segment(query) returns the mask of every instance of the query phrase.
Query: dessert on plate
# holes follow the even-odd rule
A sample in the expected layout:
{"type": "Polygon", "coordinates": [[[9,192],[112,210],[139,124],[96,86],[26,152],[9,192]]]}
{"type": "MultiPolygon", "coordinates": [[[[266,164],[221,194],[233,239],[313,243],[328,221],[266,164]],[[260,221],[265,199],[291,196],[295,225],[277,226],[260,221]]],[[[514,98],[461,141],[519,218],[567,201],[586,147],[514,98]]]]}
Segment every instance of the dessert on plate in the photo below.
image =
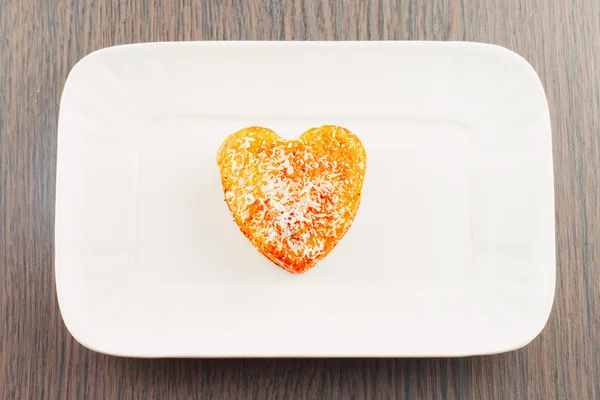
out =
{"type": "Polygon", "coordinates": [[[307,271],[330,252],[349,229],[358,211],[366,168],[366,152],[359,138],[343,127],[328,125],[308,130],[295,140],[285,140],[270,129],[254,126],[243,129],[227,137],[217,152],[217,161],[220,171],[225,200],[239,228],[256,248],[277,265],[292,273],[301,273],[307,271]]]}

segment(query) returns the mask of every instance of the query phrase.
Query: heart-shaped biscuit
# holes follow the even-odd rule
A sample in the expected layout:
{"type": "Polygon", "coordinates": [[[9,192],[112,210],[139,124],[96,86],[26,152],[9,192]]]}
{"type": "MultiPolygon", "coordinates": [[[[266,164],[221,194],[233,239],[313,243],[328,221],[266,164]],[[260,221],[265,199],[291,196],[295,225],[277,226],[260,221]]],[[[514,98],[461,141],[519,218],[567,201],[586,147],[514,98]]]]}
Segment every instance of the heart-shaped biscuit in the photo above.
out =
{"type": "Polygon", "coordinates": [[[308,130],[296,140],[285,140],[270,129],[259,127],[249,127],[230,135],[223,143],[217,153],[217,162],[220,170],[225,200],[239,228],[257,249],[276,264],[292,273],[302,273],[312,267],[329,253],[349,229],[358,210],[366,167],[366,152],[359,139],[347,129],[336,126],[325,126],[308,130]]]}

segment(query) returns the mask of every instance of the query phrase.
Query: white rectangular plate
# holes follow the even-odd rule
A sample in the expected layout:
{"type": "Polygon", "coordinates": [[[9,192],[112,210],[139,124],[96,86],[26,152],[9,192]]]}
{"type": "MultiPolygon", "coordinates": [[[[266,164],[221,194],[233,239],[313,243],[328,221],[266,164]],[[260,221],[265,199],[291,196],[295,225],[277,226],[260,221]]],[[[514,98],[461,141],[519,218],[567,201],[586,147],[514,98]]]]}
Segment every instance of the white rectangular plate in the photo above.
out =
{"type": "Polygon", "coordinates": [[[316,356],[460,356],[501,352],[524,346],[543,329],[552,305],[555,281],[554,214],[551,134],[547,101],[536,73],[523,58],[499,46],[468,43],[406,42],[211,42],[207,43],[157,43],[107,48],[87,56],[72,69],[64,90],[59,118],[56,219],[56,280],[60,309],[70,333],[86,347],[108,354],[145,357],[316,356]],[[224,202],[216,160],[216,149],[227,135],[249,125],[266,126],[287,137],[298,136],[307,129],[325,124],[342,125],[360,137],[367,151],[368,163],[361,206],[352,228],[333,251],[313,269],[302,275],[290,275],[259,254],[238,230],[224,202]]]}

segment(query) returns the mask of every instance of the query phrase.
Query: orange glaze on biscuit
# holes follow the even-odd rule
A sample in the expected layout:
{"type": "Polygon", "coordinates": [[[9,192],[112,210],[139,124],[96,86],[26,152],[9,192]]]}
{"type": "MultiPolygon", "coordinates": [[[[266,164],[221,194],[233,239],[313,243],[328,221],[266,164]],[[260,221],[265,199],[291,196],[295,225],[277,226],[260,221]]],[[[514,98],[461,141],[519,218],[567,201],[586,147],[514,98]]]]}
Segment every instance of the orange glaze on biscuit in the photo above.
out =
{"type": "Polygon", "coordinates": [[[302,273],[312,267],[329,253],[348,230],[358,211],[366,167],[366,152],[359,139],[345,128],[330,125],[311,129],[295,140],[286,140],[267,128],[251,127],[243,129],[229,136],[218,149],[217,158],[226,202],[239,228],[257,249],[276,264],[292,273],[302,273]]]}

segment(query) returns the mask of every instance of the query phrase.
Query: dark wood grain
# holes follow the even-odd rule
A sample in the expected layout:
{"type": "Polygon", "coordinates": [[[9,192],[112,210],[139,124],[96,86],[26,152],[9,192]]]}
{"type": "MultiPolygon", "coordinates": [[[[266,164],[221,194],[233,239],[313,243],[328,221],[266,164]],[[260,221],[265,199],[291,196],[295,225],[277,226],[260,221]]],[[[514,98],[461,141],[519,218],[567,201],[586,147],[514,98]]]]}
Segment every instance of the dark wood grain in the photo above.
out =
{"type": "Polygon", "coordinates": [[[565,399],[600,399],[600,7],[596,0],[507,0],[503,1],[433,0],[305,0],[200,0],[194,5],[184,1],[0,0],[0,399],[160,398],[304,398],[565,399]],[[53,237],[57,116],[61,92],[68,72],[78,59],[94,50],[111,45],[147,41],[217,39],[329,40],[386,39],[468,40],[500,44],[521,53],[540,74],[550,103],[554,140],[558,270],[555,306],[544,332],[524,349],[501,355],[461,359],[227,360],[146,360],[124,359],[95,354],[79,345],[68,335],[58,311],[53,274],[53,237]]]}

